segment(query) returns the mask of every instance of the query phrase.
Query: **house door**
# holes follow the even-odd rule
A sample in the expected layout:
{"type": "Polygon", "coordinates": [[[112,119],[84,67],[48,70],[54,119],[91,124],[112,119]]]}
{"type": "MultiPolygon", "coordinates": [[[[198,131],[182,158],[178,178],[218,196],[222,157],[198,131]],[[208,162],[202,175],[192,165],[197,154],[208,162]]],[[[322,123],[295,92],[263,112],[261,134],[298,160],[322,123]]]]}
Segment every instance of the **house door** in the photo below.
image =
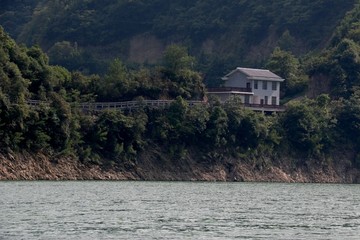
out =
{"type": "Polygon", "coordinates": [[[269,104],[268,103],[268,96],[265,96],[265,105],[269,104]]]}
{"type": "Polygon", "coordinates": [[[277,98],[273,96],[272,99],[272,105],[277,105],[277,98]]]}
{"type": "Polygon", "coordinates": [[[245,104],[249,104],[250,102],[250,96],[249,95],[245,95],[245,104]]]}
{"type": "Polygon", "coordinates": [[[265,104],[264,103],[264,99],[261,99],[260,102],[261,105],[265,104]]]}

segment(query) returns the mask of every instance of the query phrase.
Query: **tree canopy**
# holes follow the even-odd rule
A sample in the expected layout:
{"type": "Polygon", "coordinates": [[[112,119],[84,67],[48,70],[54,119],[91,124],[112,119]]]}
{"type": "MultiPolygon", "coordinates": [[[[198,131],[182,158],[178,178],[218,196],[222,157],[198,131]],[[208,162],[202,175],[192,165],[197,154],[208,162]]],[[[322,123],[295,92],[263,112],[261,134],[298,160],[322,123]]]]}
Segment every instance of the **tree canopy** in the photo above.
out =
{"type": "MultiPolygon", "coordinates": [[[[237,1],[227,0],[220,5],[214,1],[108,1],[71,1],[67,0],[45,1],[39,2],[30,22],[13,32],[19,41],[40,44],[27,47],[17,43],[0,27],[0,150],[4,152],[21,151],[44,152],[53,156],[76,156],[84,163],[134,166],[141,152],[153,147],[168,150],[169,161],[179,161],[195,153],[199,162],[207,163],[229,158],[253,160],[255,165],[263,160],[259,156],[275,157],[284,154],[288,156],[301,156],[301,160],[292,162],[295,166],[306,164],[306,159],[316,158],[324,164],[331,153],[349,148],[354,157],[348,162],[359,168],[359,123],[360,48],[358,16],[360,11],[358,5],[351,10],[337,28],[331,40],[330,28],[335,28],[336,22],[347,10],[352,8],[354,1],[319,0],[315,1],[237,1]],[[270,58],[262,58],[257,64],[268,68],[286,79],[282,94],[289,98],[296,96],[301,100],[290,101],[285,112],[271,115],[246,110],[234,100],[225,105],[211,99],[205,104],[190,107],[187,100],[203,100],[205,96],[204,79],[215,78],[226,70],[241,62],[248,63],[249,58],[240,59],[246,51],[263,56],[261,51],[256,51],[265,44],[270,58]],[[118,56],[128,56],[125,52],[109,56],[107,68],[99,75],[84,75],[83,67],[90,69],[99,53],[106,55],[107,51],[98,46],[109,46],[115,42],[118,50],[128,49],[132,38],[145,32],[153,35],[165,42],[181,42],[185,44],[171,44],[167,47],[161,46],[163,51],[157,65],[143,64],[132,64],[118,56]],[[169,99],[174,100],[170,106],[164,109],[140,108],[135,110],[84,112],[77,107],[83,102],[140,100],[145,99],[169,99]],[[312,99],[305,97],[307,82],[320,80],[320,75],[331,81],[331,91],[312,99]],[[300,46],[320,51],[304,56],[298,55],[300,46]],[[69,71],[62,66],[52,64],[52,57],[60,64],[77,67],[69,71]],[[38,107],[31,107],[28,103],[29,99],[40,101],[38,107]],[[273,44],[266,44],[269,34],[274,37],[273,44]],[[317,49],[324,41],[330,43],[322,50],[317,49]],[[305,27],[305,23],[312,24],[313,28],[305,27]],[[42,49],[48,50],[49,57],[42,49]],[[315,27],[322,26],[323,31],[315,27]]],[[[5,14],[14,9],[8,0],[1,10],[1,18],[11,22],[13,18],[5,14]]],[[[13,1],[20,6],[27,6],[28,1],[13,1]]]]}
{"type": "MultiPolygon", "coordinates": [[[[276,1],[254,0],[227,0],[223,1],[207,0],[184,1],[180,0],[167,1],[163,0],[143,1],[107,1],[83,0],[79,1],[57,0],[7,1],[0,10],[0,23],[18,42],[30,45],[38,44],[48,53],[52,64],[61,65],[71,70],[77,70],[86,73],[104,74],[110,62],[117,58],[122,59],[126,65],[128,60],[143,64],[150,58],[152,63],[161,61],[161,51],[173,43],[187,47],[192,55],[198,59],[207,82],[212,85],[225,72],[237,66],[261,66],[276,46],[293,53],[298,57],[310,51],[318,51],[324,48],[331,37],[337,25],[348,11],[352,9],[357,0],[340,1],[336,0],[280,0],[276,1]],[[135,51],[141,51],[140,61],[131,58],[135,51]],[[148,38],[156,39],[156,43],[149,43],[148,38]],[[146,46],[153,50],[143,51],[146,46]],[[138,42],[140,38],[145,38],[144,42],[138,42]]],[[[342,36],[340,32],[345,30],[339,29],[338,39],[342,36]]],[[[349,27],[354,20],[348,20],[349,27]]],[[[351,35],[357,35],[354,30],[351,35]]]]}

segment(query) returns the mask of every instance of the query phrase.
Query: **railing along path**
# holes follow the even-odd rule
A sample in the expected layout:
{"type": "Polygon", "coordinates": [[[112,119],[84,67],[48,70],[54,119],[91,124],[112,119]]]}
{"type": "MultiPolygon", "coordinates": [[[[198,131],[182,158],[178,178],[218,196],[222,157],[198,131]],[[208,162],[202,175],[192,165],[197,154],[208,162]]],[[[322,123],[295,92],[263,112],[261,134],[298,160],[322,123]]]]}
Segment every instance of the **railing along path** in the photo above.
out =
{"type": "MultiPolygon", "coordinates": [[[[96,102],[80,103],[76,103],[70,104],[73,106],[81,109],[85,111],[100,111],[108,109],[119,110],[124,110],[129,109],[127,110],[136,109],[141,107],[162,108],[166,107],[168,106],[176,100],[141,100],[139,101],[135,101],[113,102],[96,102]]],[[[40,105],[41,104],[47,104],[49,103],[37,100],[28,100],[27,102],[30,106],[34,106],[35,107],[40,105]]],[[[202,104],[206,104],[206,102],[202,101],[187,101],[188,105],[191,106],[202,104]]]]}
{"type": "MultiPolygon", "coordinates": [[[[109,109],[116,110],[130,110],[139,108],[143,107],[158,108],[164,108],[169,106],[176,100],[141,100],[139,101],[135,101],[113,102],[99,102],[77,103],[72,103],[71,105],[78,108],[84,110],[82,111],[88,112],[101,111],[109,109]]],[[[255,104],[242,104],[243,107],[249,109],[256,111],[267,112],[281,112],[285,111],[286,107],[277,105],[255,104]]],[[[50,103],[46,102],[37,100],[28,100],[27,102],[31,107],[36,107],[42,104],[48,105],[50,103]]],[[[204,101],[187,101],[189,106],[200,105],[207,105],[208,103],[204,101]]]]}
{"type": "MultiPolygon", "coordinates": [[[[99,111],[107,109],[121,110],[132,109],[136,109],[142,107],[159,108],[163,108],[168,106],[176,100],[142,100],[140,101],[136,101],[114,102],[102,102],[86,103],[82,103],[78,104],[79,107],[84,110],[91,111],[99,111]]],[[[191,106],[201,104],[205,104],[205,102],[201,101],[187,101],[190,107],[191,106]]]]}

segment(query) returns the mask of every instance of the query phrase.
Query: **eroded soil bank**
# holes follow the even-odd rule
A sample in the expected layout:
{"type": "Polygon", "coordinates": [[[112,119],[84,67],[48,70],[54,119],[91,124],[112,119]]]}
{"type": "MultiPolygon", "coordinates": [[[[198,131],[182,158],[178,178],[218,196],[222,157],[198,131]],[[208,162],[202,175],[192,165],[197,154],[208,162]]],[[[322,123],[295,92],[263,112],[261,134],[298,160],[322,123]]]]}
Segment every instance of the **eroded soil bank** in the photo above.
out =
{"type": "Polygon", "coordinates": [[[316,183],[360,183],[360,172],[356,169],[347,168],[343,165],[333,166],[319,166],[310,162],[305,166],[292,169],[285,165],[281,166],[269,166],[265,167],[233,160],[224,161],[220,163],[199,163],[190,159],[182,160],[180,164],[176,164],[162,160],[155,159],[151,156],[145,155],[133,166],[121,167],[101,167],[97,165],[86,165],[81,163],[75,159],[69,158],[50,158],[42,154],[38,154],[34,155],[26,153],[14,154],[0,155],[0,180],[147,180],[170,181],[234,181],[257,182],[296,182],[303,183],[307,182],[316,183]]]}

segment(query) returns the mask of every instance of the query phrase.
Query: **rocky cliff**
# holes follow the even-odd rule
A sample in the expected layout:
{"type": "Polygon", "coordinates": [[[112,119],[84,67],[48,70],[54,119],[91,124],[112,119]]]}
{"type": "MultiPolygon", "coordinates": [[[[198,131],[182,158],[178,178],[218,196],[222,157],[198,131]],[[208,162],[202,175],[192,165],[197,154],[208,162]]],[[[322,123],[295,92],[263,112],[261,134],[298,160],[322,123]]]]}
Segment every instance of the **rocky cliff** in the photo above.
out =
{"type": "Polygon", "coordinates": [[[26,153],[21,154],[12,154],[0,155],[0,180],[135,180],[168,181],[233,181],[256,182],[319,183],[360,183],[360,171],[356,169],[347,169],[345,164],[341,164],[325,166],[319,166],[316,162],[308,161],[305,167],[292,168],[284,164],[276,166],[266,166],[254,164],[233,160],[229,160],[211,164],[200,163],[188,158],[180,164],[174,164],[165,160],[156,159],[156,156],[143,155],[135,165],[124,167],[101,167],[97,165],[89,165],[83,164],[76,160],[71,158],[50,158],[42,154],[33,155],[26,153]]]}

